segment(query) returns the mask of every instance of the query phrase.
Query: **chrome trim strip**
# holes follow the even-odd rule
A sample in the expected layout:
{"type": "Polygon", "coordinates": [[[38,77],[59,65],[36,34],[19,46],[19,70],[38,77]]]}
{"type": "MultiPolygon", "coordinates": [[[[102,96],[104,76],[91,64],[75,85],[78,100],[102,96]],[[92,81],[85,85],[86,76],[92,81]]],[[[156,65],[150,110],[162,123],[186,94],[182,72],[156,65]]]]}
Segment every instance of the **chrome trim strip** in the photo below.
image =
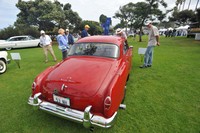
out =
{"type": "Polygon", "coordinates": [[[85,112],[67,108],[48,102],[40,100],[39,97],[41,94],[42,93],[38,93],[34,95],[34,97],[32,97],[30,96],[28,100],[28,104],[35,106],[42,110],[52,114],[55,115],[59,116],[66,119],[71,120],[75,122],[82,123],[85,128],[90,128],[88,127],[96,126],[104,128],[108,128],[112,126],[114,123],[117,113],[116,111],[113,116],[109,118],[105,118],[101,116],[94,115],[90,113],[92,107],[91,105],[86,107],[84,111],[85,112]]]}

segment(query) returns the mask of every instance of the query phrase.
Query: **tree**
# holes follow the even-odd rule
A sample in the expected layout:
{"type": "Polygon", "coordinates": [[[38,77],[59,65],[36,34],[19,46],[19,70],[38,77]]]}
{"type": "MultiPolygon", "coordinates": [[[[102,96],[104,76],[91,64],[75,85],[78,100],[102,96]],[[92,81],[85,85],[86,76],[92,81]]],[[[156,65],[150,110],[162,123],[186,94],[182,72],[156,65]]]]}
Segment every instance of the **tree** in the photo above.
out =
{"type": "Polygon", "coordinates": [[[189,0],[188,9],[189,10],[191,2],[191,0],[189,0]]]}
{"type": "Polygon", "coordinates": [[[198,5],[199,1],[200,0],[197,0],[197,2],[195,10],[197,10],[198,5]]]}
{"type": "Polygon", "coordinates": [[[120,19],[121,23],[122,26],[125,27],[126,27],[126,33],[127,31],[127,27],[129,26],[132,31],[135,20],[135,16],[136,17],[134,13],[135,4],[131,2],[125,5],[120,7],[119,9],[120,10],[116,12],[114,18],[116,18],[120,19]]]}
{"type": "Polygon", "coordinates": [[[106,22],[107,16],[106,16],[103,14],[101,14],[99,18],[99,22],[102,24],[106,22]]]}
{"type": "Polygon", "coordinates": [[[64,22],[65,26],[63,27],[68,27],[70,29],[74,29],[75,27],[79,27],[82,21],[82,20],[79,16],[77,12],[75,12],[71,9],[71,5],[68,3],[64,5],[64,9],[65,17],[66,18],[64,22]]]}
{"type": "Polygon", "coordinates": [[[174,12],[176,11],[173,12],[172,17],[169,18],[171,22],[172,21],[176,21],[177,23],[177,24],[181,25],[182,24],[187,24],[191,22],[195,22],[196,21],[195,12],[191,10],[184,10],[180,12],[174,12]]]}
{"type": "Polygon", "coordinates": [[[184,0],[176,0],[176,3],[175,3],[178,10],[179,12],[181,9],[181,5],[182,5],[184,0]]]}
{"type": "Polygon", "coordinates": [[[81,30],[82,31],[83,30],[85,25],[89,25],[90,27],[89,31],[87,32],[91,35],[98,35],[102,34],[103,30],[102,27],[101,27],[99,22],[94,21],[84,20],[84,22],[83,20],[79,26],[75,28],[76,31],[80,31],[81,30]]]}
{"type": "Polygon", "coordinates": [[[183,5],[182,10],[184,10],[186,0],[183,0],[183,5]]]}
{"type": "Polygon", "coordinates": [[[197,21],[199,24],[200,26],[200,9],[199,7],[196,11],[196,15],[197,21]]]}
{"type": "MultiPolygon", "coordinates": [[[[166,14],[164,14],[158,9],[159,7],[159,5],[161,5],[165,7],[167,7],[167,4],[163,1],[165,0],[146,0],[146,2],[137,2],[136,4],[130,3],[122,7],[120,7],[119,11],[115,13],[115,18],[119,18],[121,21],[122,22],[128,22],[124,24],[127,24],[129,21],[129,24],[135,26],[133,27],[138,28],[140,29],[140,33],[142,33],[142,28],[144,24],[145,21],[149,19],[152,20],[153,20],[157,17],[159,17],[160,20],[162,20],[166,14]]],[[[142,41],[142,39],[140,35],[139,41],[142,41]]]]}
{"type": "Polygon", "coordinates": [[[53,2],[52,2],[49,0],[44,0],[26,1],[18,0],[18,2],[16,5],[16,6],[20,11],[20,13],[16,16],[18,17],[16,23],[15,21],[15,26],[29,26],[31,25],[38,26],[40,31],[42,29],[47,31],[51,31],[56,27],[60,28],[60,27],[64,28],[69,27],[75,27],[75,26],[80,24],[81,20],[81,19],[78,14],[78,13],[72,11],[71,7],[72,6],[68,3],[63,6],[63,4],[62,4],[56,0],[53,2]]]}

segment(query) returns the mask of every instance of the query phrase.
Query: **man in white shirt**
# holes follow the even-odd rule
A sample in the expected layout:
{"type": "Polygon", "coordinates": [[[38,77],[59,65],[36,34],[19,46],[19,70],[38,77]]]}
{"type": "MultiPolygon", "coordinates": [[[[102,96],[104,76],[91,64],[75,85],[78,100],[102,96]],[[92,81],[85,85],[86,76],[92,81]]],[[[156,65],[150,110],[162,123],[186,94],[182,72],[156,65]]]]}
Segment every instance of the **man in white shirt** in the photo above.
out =
{"type": "Polygon", "coordinates": [[[148,43],[144,58],[144,63],[141,67],[140,65],[140,68],[145,68],[150,67],[152,66],[153,56],[153,50],[156,45],[159,46],[160,46],[159,39],[159,32],[157,28],[158,27],[153,26],[151,21],[149,21],[145,24],[149,29],[148,43]]]}
{"type": "Polygon", "coordinates": [[[127,50],[129,46],[128,47],[127,35],[126,34],[122,29],[118,28],[116,31],[116,35],[119,36],[125,40],[125,44],[127,44],[125,46],[127,50]]]}
{"type": "Polygon", "coordinates": [[[48,51],[49,51],[54,59],[55,63],[57,60],[52,47],[52,42],[51,38],[47,35],[45,33],[42,29],[40,33],[41,34],[40,39],[40,44],[44,45],[43,46],[43,49],[45,57],[45,63],[49,62],[48,61],[48,51]]]}

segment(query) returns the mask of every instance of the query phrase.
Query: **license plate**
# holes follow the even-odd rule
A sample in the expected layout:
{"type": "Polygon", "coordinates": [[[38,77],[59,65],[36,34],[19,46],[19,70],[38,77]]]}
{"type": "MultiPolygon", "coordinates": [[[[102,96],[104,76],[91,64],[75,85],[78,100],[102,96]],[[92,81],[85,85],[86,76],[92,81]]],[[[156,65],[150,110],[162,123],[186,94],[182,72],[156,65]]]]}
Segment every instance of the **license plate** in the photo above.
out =
{"type": "Polygon", "coordinates": [[[53,100],[58,103],[65,105],[70,106],[70,99],[68,98],[64,98],[59,96],[53,95],[53,100]]]}

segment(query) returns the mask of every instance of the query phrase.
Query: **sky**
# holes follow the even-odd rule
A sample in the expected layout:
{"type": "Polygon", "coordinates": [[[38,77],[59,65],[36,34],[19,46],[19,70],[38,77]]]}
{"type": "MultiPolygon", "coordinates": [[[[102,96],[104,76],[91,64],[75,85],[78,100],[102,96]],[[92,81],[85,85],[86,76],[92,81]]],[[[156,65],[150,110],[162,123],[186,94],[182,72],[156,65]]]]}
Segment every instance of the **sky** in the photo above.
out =
{"type": "MultiPolygon", "coordinates": [[[[115,16],[114,15],[119,9],[119,7],[129,3],[130,2],[131,2],[135,3],[140,2],[145,0],[57,0],[60,2],[64,4],[69,3],[71,4],[73,12],[74,11],[76,11],[83,20],[88,20],[99,21],[99,18],[101,14],[103,14],[107,16],[112,18],[112,24],[114,25],[118,23],[120,21],[111,17],[115,16]]],[[[15,6],[18,1],[19,0],[0,0],[0,29],[2,29],[14,24],[17,18],[17,14],[19,13],[19,9],[15,6]]],[[[175,5],[175,1],[177,0],[165,0],[165,1],[168,5],[167,9],[172,9],[175,5]]],[[[197,1],[197,0],[191,0],[190,10],[191,9],[193,9],[194,11],[197,1]]],[[[189,0],[186,0],[185,7],[186,10],[188,8],[189,0]]],[[[166,11],[166,9],[162,8],[161,9],[161,10],[166,11]]],[[[200,3],[199,2],[198,7],[200,7],[200,3]]],[[[26,1],[28,0],[24,0],[26,1]]]]}

